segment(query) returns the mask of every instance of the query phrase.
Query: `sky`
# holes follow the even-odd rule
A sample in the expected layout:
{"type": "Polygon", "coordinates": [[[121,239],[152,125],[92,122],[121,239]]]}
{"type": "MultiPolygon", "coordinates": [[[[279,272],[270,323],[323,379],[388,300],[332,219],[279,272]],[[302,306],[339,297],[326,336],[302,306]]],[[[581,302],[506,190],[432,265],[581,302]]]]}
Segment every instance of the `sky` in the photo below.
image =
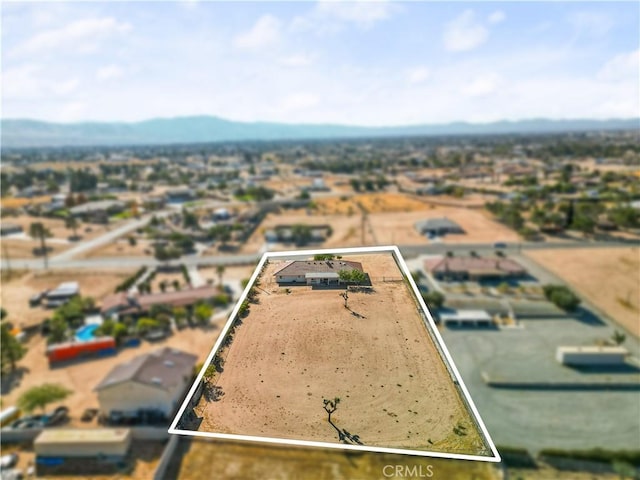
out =
{"type": "Polygon", "coordinates": [[[97,121],[136,121],[159,117],[213,115],[233,120],[297,123],[332,123],[375,126],[445,123],[457,121],[482,122],[536,118],[627,118],[640,116],[640,2],[363,2],[188,2],[1,2],[1,118],[26,118],[58,122],[97,121]]]}

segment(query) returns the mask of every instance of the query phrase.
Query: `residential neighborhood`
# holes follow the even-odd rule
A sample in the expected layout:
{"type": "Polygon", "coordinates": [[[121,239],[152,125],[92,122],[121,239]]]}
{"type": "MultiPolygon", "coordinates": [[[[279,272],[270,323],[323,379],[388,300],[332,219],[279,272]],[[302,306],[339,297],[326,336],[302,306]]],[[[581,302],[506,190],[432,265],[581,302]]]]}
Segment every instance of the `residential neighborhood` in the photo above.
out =
{"type": "Polygon", "coordinates": [[[4,2],[0,10],[2,67],[0,146],[0,479],[321,479],[628,480],[640,478],[640,95],[638,2],[397,2],[391,1],[231,2],[23,2],[4,2]]]}

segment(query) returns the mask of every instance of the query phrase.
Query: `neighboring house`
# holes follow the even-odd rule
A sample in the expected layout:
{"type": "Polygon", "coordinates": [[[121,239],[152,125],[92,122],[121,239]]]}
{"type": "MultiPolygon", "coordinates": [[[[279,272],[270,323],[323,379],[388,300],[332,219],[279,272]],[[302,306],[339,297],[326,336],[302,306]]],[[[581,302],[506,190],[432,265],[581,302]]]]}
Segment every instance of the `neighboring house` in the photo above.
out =
{"type": "Polygon", "coordinates": [[[310,261],[292,261],[274,273],[277,283],[282,284],[326,285],[324,286],[339,285],[343,283],[339,277],[339,272],[342,270],[350,271],[354,270],[363,271],[361,263],[357,262],[340,260],[318,261],[308,260],[310,261]]]}
{"type": "Polygon", "coordinates": [[[1,223],[0,224],[0,236],[4,236],[13,234],[22,233],[23,231],[23,227],[17,224],[3,222],[1,223]]]}
{"type": "Polygon", "coordinates": [[[196,197],[195,193],[192,189],[188,188],[177,188],[179,189],[168,190],[165,194],[167,203],[180,203],[187,202],[192,200],[196,197]]]}
{"type": "MultiPolygon", "coordinates": [[[[271,229],[265,231],[265,240],[269,242],[282,242],[284,243],[295,242],[299,240],[296,236],[295,231],[295,225],[278,225],[271,229]]],[[[322,243],[331,235],[332,229],[330,225],[300,225],[300,226],[309,228],[309,237],[307,241],[301,243],[322,243]]]]}
{"type": "Polygon", "coordinates": [[[101,313],[105,316],[111,316],[115,314],[139,316],[149,312],[154,305],[166,305],[172,307],[189,307],[200,301],[204,301],[209,300],[219,293],[216,287],[208,286],[209,285],[195,288],[190,288],[178,291],[146,294],[131,294],[124,292],[109,295],[102,300],[101,313]]]}
{"type": "Polygon", "coordinates": [[[425,267],[437,280],[482,280],[512,278],[520,278],[526,276],[527,272],[522,266],[512,259],[497,257],[457,257],[438,257],[431,259],[425,261],[425,267]]]}
{"type": "Polygon", "coordinates": [[[71,281],[62,283],[55,288],[46,293],[45,299],[47,308],[55,308],[61,306],[74,296],[80,295],[80,288],[78,282],[71,281]]]}
{"type": "Polygon", "coordinates": [[[433,236],[435,235],[440,236],[448,234],[462,234],[466,232],[455,222],[445,217],[442,218],[438,218],[428,219],[424,221],[417,222],[415,225],[416,230],[421,234],[433,236]]]}
{"type": "Polygon", "coordinates": [[[198,356],[175,349],[165,347],[146,354],[135,357],[127,362],[116,365],[95,388],[99,404],[101,414],[113,420],[119,418],[134,418],[138,416],[141,410],[161,412],[165,417],[169,418],[178,406],[193,378],[193,374],[198,356]]]}
{"type": "Polygon", "coordinates": [[[82,218],[83,220],[98,223],[107,223],[110,216],[121,212],[125,210],[126,206],[124,202],[116,200],[102,200],[85,203],[71,208],[68,210],[72,216],[82,218]]]}

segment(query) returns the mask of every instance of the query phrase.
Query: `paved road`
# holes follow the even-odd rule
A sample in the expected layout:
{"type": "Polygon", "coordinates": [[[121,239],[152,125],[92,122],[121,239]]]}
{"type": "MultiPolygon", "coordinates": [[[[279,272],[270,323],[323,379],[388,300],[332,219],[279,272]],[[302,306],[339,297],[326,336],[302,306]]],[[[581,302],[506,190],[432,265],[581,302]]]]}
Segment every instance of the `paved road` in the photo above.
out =
{"type": "MultiPolygon", "coordinates": [[[[153,213],[144,216],[139,219],[133,220],[102,235],[91,240],[85,241],[80,243],[68,250],[52,257],[49,260],[51,264],[61,263],[72,259],[78,255],[114,241],[118,238],[146,225],[153,215],[160,217],[164,217],[174,212],[167,210],[153,213]]],[[[19,259],[15,261],[19,264],[22,263],[19,259]]]]}
{"type": "MultiPolygon", "coordinates": [[[[149,266],[158,266],[163,264],[151,257],[112,257],[81,259],[74,259],[72,256],[108,242],[121,235],[138,227],[149,219],[145,218],[128,224],[112,231],[98,238],[85,243],[59,255],[52,257],[49,262],[49,269],[104,268],[139,267],[144,265],[149,266]]],[[[503,250],[512,253],[530,249],[596,248],[640,246],[640,241],[580,241],[578,242],[535,242],[509,243],[503,250]]],[[[400,249],[405,258],[413,258],[419,255],[428,254],[444,254],[448,251],[454,252],[466,252],[474,250],[480,254],[487,254],[494,251],[493,245],[484,243],[453,244],[436,243],[425,245],[401,245],[400,249]]],[[[174,262],[184,264],[188,267],[194,265],[237,265],[257,263],[261,255],[257,252],[248,254],[234,254],[214,256],[186,256],[174,262]]],[[[41,259],[11,259],[11,267],[15,269],[43,270],[43,263],[41,259]]],[[[7,268],[4,258],[1,264],[2,270],[7,268]]]]}

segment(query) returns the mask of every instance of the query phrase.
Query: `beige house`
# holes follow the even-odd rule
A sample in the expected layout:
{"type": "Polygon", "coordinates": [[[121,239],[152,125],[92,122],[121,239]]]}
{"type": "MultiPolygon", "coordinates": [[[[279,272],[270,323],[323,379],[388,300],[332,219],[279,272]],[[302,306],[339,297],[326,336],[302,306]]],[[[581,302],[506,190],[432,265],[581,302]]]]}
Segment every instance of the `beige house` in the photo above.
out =
{"type": "Polygon", "coordinates": [[[178,406],[193,379],[193,371],[197,360],[196,356],[169,347],[165,347],[144,355],[138,356],[127,362],[117,365],[95,388],[97,395],[101,414],[112,419],[120,417],[127,418],[135,417],[142,411],[152,411],[163,414],[167,418],[171,416],[178,406]]]}

